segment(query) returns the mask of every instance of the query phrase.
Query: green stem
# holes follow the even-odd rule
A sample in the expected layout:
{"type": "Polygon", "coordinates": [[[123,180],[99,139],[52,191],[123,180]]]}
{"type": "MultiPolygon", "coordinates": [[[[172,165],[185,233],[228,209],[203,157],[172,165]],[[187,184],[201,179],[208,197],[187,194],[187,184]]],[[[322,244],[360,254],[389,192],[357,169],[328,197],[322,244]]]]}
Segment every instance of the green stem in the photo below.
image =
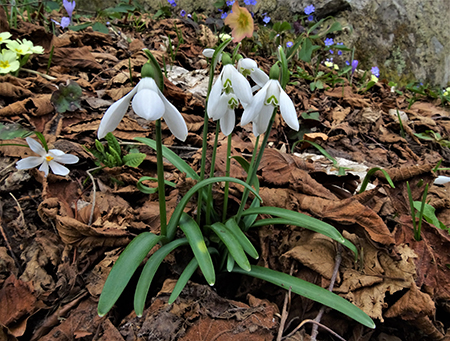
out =
{"type": "Polygon", "coordinates": [[[167,225],[166,210],[165,193],[164,170],[162,150],[162,139],[161,120],[159,119],[155,121],[156,136],[155,141],[156,139],[157,164],[158,191],[160,212],[161,236],[167,236],[167,225]]]}
{"type": "MultiPolygon", "coordinates": [[[[276,112],[277,114],[278,107],[275,107],[274,109],[266,131],[264,135],[263,141],[259,150],[258,154],[256,158],[256,162],[252,165],[250,167],[249,173],[247,177],[247,184],[251,185],[255,179],[256,173],[263,155],[273,123],[274,123],[276,112]]],[[[239,223],[247,200],[249,195],[249,190],[244,189],[243,195],[241,201],[240,207],[236,216],[236,222],[239,223]]],[[[255,150],[257,149],[257,145],[255,145],[255,150]]],[[[258,143],[258,139],[257,141],[256,143],[258,143]]]]}
{"type": "MultiPolygon", "coordinates": [[[[231,158],[231,146],[232,142],[231,133],[229,136],[228,134],[227,147],[226,169],[226,173],[225,175],[226,177],[230,176],[231,158]]],[[[229,181],[225,183],[224,196],[223,211],[222,222],[225,223],[227,213],[228,205],[229,181]]],[[[253,156],[252,159],[253,161],[253,156]]]]}
{"type": "MultiPolygon", "coordinates": [[[[218,138],[220,130],[220,126],[219,121],[217,121],[216,126],[215,136],[214,143],[213,151],[211,161],[210,169],[210,173],[209,177],[211,178],[214,177],[215,165],[216,156],[217,152],[218,138]]],[[[211,205],[206,205],[206,225],[210,225],[210,221],[211,205]]],[[[208,194],[207,192],[208,198],[207,196],[208,203],[212,203],[213,200],[212,195],[212,185],[211,183],[208,187],[208,194]]]]}

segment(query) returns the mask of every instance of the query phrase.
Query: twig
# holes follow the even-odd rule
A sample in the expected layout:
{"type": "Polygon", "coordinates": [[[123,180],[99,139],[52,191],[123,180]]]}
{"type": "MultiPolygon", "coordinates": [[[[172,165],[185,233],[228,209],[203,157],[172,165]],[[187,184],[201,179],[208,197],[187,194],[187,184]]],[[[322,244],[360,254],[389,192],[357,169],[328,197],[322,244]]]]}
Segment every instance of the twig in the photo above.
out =
{"type": "Polygon", "coordinates": [[[95,167],[97,168],[90,169],[86,171],[90,178],[93,186],[93,195],[91,212],[88,224],[88,226],[91,226],[93,218],[95,206],[96,196],[96,189],[95,180],[91,173],[90,172],[103,168],[101,167],[95,167]]]}
{"type": "Polygon", "coordinates": [[[0,230],[2,235],[4,239],[8,249],[11,254],[12,258],[13,258],[20,273],[22,273],[22,268],[20,264],[13,251],[6,234],[4,230],[2,224],[3,206],[0,202],[0,230]]]}
{"type": "Polygon", "coordinates": [[[20,204],[13,194],[11,192],[9,193],[16,203],[18,207],[19,211],[19,216],[20,216],[24,227],[26,227],[26,224],[24,216],[23,211],[21,208],[20,204]]]}
{"type": "Polygon", "coordinates": [[[314,320],[310,319],[305,319],[307,320],[304,320],[289,334],[286,336],[282,338],[285,339],[291,336],[297,332],[301,327],[307,323],[311,323],[315,325],[317,325],[328,331],[329,333],[333,335],[340,340],[345,341],[347,341],[335,332],[326,326],[314,320]]]}
{"type": "MultiPolygon", "coordinates": [[[[333,272],[328,290],[332,292],[338,272],[342,259],[342,245],[338,242],[338,247],[335,259],[335,264],[333,272]]],[[[311,341],[316,341],[316,339],[318,332],[318,326],[319,325],[315,324],[312,329],[311,336],[311,341]]],[[[316,322],[320,322],[321,319],[325,311],[325,306],[322,306],[316,318],[315,319],[316,322]]]]}
{"type": "MultiPolygon", "coordinates": [[[[288,303],[290,307],[291,297],[291,291],[292,287],[289,287],[289,289],[287,293],[286,291],[281,317],[280,324],[276,341],[280,341],[282,340],[282,336],[285,329],[285,326],[288,315],[288,303]]],[[[291,265],[290,274],[292,277],[294,266],[293,262],[291,265]]]]}
{"type": "Polygon", "coordinates": [[[38,75],[50,81],[54,81],[58,79],[57,78],[44,74],[43,74],[40,72],[29,69],[23,68],[21,68],[20,71],[23,71],[37,75],[38,75]]]}

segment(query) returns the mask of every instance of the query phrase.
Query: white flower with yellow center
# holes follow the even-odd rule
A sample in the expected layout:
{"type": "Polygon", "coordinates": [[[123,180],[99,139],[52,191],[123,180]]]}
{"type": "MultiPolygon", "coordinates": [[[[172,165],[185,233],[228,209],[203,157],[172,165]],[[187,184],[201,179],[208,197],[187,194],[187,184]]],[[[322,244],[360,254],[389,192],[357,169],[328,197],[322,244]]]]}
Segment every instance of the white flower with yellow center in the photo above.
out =
{"type": "Polygon", "coordinates": [[[18,38],[17,40],[11,41],[8,43],[7,44],[7,48],[12,51],[19,55],[25,55],[34,53],[30,50],[30,49],[29,45],[25,44],[23,44],[18,38]]]}
{"type": "Polygon", "coordinates": [[[30,137],[27,137],[26,140],[31,150],[41,156],[32,156],[21,160],[16,163],[16,168],[20,170],[25,170],[34,168],[40,165],[39,171],[43,171],[47,178],[49,171],[49,166],[53,173],[58,175],[65,176],[69,174],[69,169],[60,164],[73,164],[78,163],[79,159],[76,155],[67,154],[60,150],[56,149],[51,149],[47,151],[42,147],[40,143],[30,137]]]}
{"type": "MultiPolygon", "coordinates": [[[[235,108],[239,106],[239,100],[244,107],[252,101],[252,94],[250,85],[244,76],[231,64],[229,63],[224,65],[220,74],[213,86],[209,95],[207,106],[207,115],[214,120],[220,119],[221,130],[226,137],[231,133],[235,125],[235,108]]],[[[223,58],[231,62],[228,56],[223,58]]]]}
{"type": "Polygon", "coordinates": [[[28,47],[28,50],[32,52],[32,53],[39,54],[43,54],[44,52],[44,48],[41,46],[34,46],[33,42],[30,41],[26,39],[23,39],[22,44],[28,47]]]}
{"type": "Polygon", "coordinates": [[[143,77],[136,87],[125,96],[114,103],[110,106],[104,115],[100,123],[97,135],[99,139],[103,138],[107,133],[115,130],[126,113],[131,100],[133,111],[139,116],[148,120],[155,120],[163,118],[170,130],[178,140],[185,141],[188,134],[187,126],[182,116],[176,108],[165,97],[158,87],[154,79],[150,77],[143,77]]]}
{"type": "Polygon", "coordinates": [[[0,74],[6,74],[18,70],[20,66],[20,62],[17,59],[16,53],[12,51],[4,49],[1,53],[0,56],[0,74]]]}
{"type": "Polygon", "coordinates": [[[0,35],[0,44],[6,43],[10,42],[9,38],[11,37],[11,33],[7,32],[1,32],[0,35]]]}
{"type": "Polygon", "coordinates": [[[254,97],[251,103],[245,108],[241,121],[241,125],[243,126],[253,121],[253,131],[255,136],[258,136],[266,131],[271,117],[275,108],[279,106],[283,118],[290,128],[299,131],[299,124],[295,107],[292,101],[282,88],[278,80],[276,79],[270,79],[254,97]]]}

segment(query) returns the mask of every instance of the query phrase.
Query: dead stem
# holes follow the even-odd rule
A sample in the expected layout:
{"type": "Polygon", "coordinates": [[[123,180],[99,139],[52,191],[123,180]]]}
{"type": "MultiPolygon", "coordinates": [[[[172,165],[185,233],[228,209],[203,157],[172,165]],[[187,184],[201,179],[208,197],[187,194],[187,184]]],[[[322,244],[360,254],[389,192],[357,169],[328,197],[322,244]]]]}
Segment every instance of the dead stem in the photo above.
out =
{"type": "Polygon", "coordinates": [[[101,167],[97,167],[93,169],[90,169],[86,171],[90,178],[93,186],[93,195],[91,212],[88,224],[88,226],[91,226],[93,218],[95,206],[96,196],[96,189],[95,180],[91,173],[90,172],[103,168],[101,167]]]}
{"type": "MultiPolygon", "coordinates": [[[[9,251],[16,264],[17,267],[20,273],[22,273],[22,269],[20,264],[13,251],[6,234],[4,230],[2,224],[3,206],[0,202],[0,230],[9,251]]],[[[20,208],[20,204],[19,207],[19,208],[21,212],[22,212],[20,208]]],[[[13,198],[17,201],[13,195],[13,198]]]]}
{"type": "MultiPolygon", "coordinates": [[[[288,305],[290,308],[291,298],[291,291],[292,287],[289,287],[289,290],[286,292],[281,317],[280,324],[276,341],[280,341],[282,340],[282,336],[284,331],[286,322],[288,315],[288,309],[289,311],[288,305]]],[[[290,274],[292,277],[294,266],[293,262],[291,265],[290,274]]]]}

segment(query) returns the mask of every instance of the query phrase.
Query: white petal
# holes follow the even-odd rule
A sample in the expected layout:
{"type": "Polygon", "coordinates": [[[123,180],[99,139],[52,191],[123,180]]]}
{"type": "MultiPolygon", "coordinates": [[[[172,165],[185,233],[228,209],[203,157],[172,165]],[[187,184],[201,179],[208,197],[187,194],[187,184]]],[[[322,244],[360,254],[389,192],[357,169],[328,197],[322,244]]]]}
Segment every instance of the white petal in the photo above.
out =
{"type": "Polygon", "coordinates": [[[219,100],[213,110],[211,110],[211,115],[209,115],[214,121],[220,119],[225,115],[227,110],[228,110],[228,101],[231,99],[232,95],[230,94],[222,94],[219,98],[219,100]]]}
{"type": "Polygon", "coordinates": [[[280,88],[281,89],[279,102],[280,106],[280,109],[282,116],[284,120],[288,125],[290,127],[294,130],[298,131],[299,129],[299,124],[297,115],[295,107],[290,97],[280,88]]]}
{"type": "Polygon", "coordinates": [[[134,112],[139,116],[146,119],[151,121],[156,120],[162,117],[165,111],[165,107],[163,102],[157,92],[146,88],[138,91],[134,97],[132,101],[132,107],[134,112]]]}
{"type": "Polygon", "coordinates": [[[148,89],[157,92],[157,89],[159,89],[154,79],[150,77],[143,77],[136,87],[137,92],[138,92],[144,89],[148,89]]]}
{"type": "Polygon", "coordinates": [[[209,48],[205,48],[207,49],[204,49],[202,53],[205,57],[210,58],[212,58],[215,51],[216,50],[209,48]]]}
{"type": "Polygon", "coordinates": [[[434,180],[434,184],[441,185],[442,185],[446,183],[450,182],[450,177],[444,176],[439,176],[434,180]]]}
{"type": "MultiPolygon", "coordinates": [[[[271,117],[273,113],[275,107],[271,105],[263,105],[263,106],[257,119],[258,135],[264,133],[268,130],[268,125],[271,117]]],[[[269,132],[271,128],[270,126],[269,130],[269,132]]]]}
{"type": "Polygon", "coordinates": [[[228,109],[225,114],[220,120],[220,126],[222,133],[226,136],[227,136],[232,133],[233,130],[235,125],[235,113],[234,109],[228,109]]]}
{"type": "Polygon", "coordinates": [[[79,160],[79,158],[77,156],[69,154],[63,154],[65,155],[55,156],[54,159],[55,161],[60,163],[67,164],[74,164],[78,162],[79,160]]]}
{"type": "Polygon", "coordinates": [[[255,120],[255,119],[259,113],[260,112],[265,100],[267,92],[268,84],[266,84],[253,98],[253,99],[250,104],[246,107],[243,113],[241,120],[241,125],[243,126],[255,120]]]}
{"type": "Polygon", "coordinates": [[[239,99],[240,101],[245,103],[247,104],[251,102],[253,97],[252,94],[251,87],[249,83],[246,78],[233,67],[231,82],[232,82],[233,91],[239,99]]]}
{"type": "Polygon", "coordinates": [[[65,154],[64,152],[58,149],[50,149],[48,152],[49,155],[50,153],[50,156],[55,157],[60,156],[65,154]]]}
{"type": "Polygon", "coordinates": [[[31,156],[24,159],[19,160],[16,164],[16,168],[20,170],[32,169],[38,166],[42,163],[44,162],[44,158],[42,157],[31,156]]]}
{"type": "Polygon", "coordinates": [[[186,124],[182,116],[176,107],[169,102],[158,88],[157,91],[158,94],[164,104],[165,108],[165,112],[163,117],[170,130],[175,137],[180,140],[185,142],[187,135],[188,137],[188,132],[186,124]]]}
{"type": "Polygon", "coordinates": [[[242,68],[253,71],[255,69],[257,69],[257,63],[253,59],[247,58],[243,58],[238,61],[238,67],[239,69],[242,68]]]}
{"type": "Polygon", "coordinates": [[[57,175],[65,176],[69,174],[70,170],[64,166],[53,160],[52,159],[49,163],[49,165],[53,173],[57,175]]]}
{"type": "Polygon", "coordinates": [[[207,109],[207,113],[210,118],[214,116],[214,112],[217,108],[219,100],[221,95],[222,89],[222,82],[220,76],[216,80],[216,81],[212,87],[211,91],[208,98],[207,109]]]}
{"type": "Polygon", "coordinates": [[[115,130],[124,116],[129,106],[129,104],[132,98],[137,91],[136,87],[125,96],[111,105],[106,112],[103,117],[100,123],[97,134],[99,139],[103,138],[107,133],[115,130]]]}
{"type": "Polygon", "coordinates": [[[44,156],[46,153],[45,149],[42,146],[39,142],[30,137],[28,137],[27,136],[26,141],[32,151],[39,155],[44,156]]]}
{"type": "Polygon", "coordinates": [[[250,76],[255,83],[259,86],[262,87],[269,81],[269,77],[265,72],[258,68],[256,68],[250,75],[250,76]]]}
{"type": "Polygon", "coordinates": [[[45,177],[47,177],[49,172],[49,166],[47,161],[44,161],[39,169],[39,171],[43,171],[45,173],[45,177]]]}

